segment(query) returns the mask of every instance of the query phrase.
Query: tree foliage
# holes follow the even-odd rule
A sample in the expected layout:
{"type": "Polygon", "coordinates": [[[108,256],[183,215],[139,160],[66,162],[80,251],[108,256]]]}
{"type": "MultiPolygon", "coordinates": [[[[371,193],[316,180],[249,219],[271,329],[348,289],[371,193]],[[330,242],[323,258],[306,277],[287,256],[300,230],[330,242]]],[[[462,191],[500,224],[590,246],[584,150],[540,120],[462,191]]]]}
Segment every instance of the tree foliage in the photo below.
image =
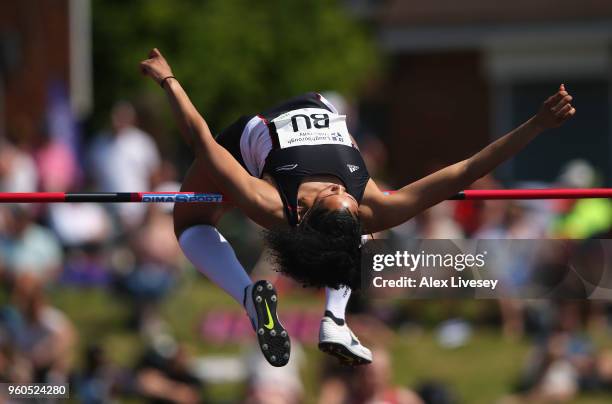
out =
{"type": "Polygon", "coordinates": [[[158,47],[170,62],[175,73],[198,108],[214,127],[227,124],[238,116],[256,111],[282,99],[305,91],[334,90],[350,95],[376,66],[377,57],[373,43],[361,25],[352,19],[348,12],[337,0],[263,0],[255,2],[247,0],[93,0],[94,71],[97,114],[103,113],[117,98],[134,98],[146,93],[161,92],[139,74],[138,63],[152,47],[158,47]]]}

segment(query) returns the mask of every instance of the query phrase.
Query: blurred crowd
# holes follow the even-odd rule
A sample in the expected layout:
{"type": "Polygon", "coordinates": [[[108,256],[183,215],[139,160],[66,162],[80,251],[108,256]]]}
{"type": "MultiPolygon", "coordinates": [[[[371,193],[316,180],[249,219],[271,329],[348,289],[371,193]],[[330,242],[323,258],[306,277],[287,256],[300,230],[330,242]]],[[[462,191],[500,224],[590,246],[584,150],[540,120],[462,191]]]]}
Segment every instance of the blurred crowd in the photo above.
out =
{"type": "MultiPolygon", "coordinates": [[[[141,397],[156,403],[202,403],[202,392],[215,377],[201,369],[229,369],[233,363],[199,362],[167,328],[158,307],[181,283],[181,274],[188,266],[174,237],[171,205],[65,203],[0,205],[0,297],[0,382],[70,382],[75,396],[83,403],[117,402],[118,397],[141,397]],[[129,327],[145,347],[137,362],[123,369],[110,361],[104,346],[80,339],[79,325],[51,303],[52,292],[65,288],[96,288],[124,300],[131,308],[129,327]]],[[[0,192],[71,191],[177,191],[180,186],[174,163],[163,158],[154,139],[139,127],[136,109],[128,102],[117,102],[110,114],[107,131],[103,131],[84,144],[69,143],[47,126],[28,127],[0,141],[0,192]]],[[[500,300],[496,316],[467,320],[449,309],[447,318],[436,326],[440,343],[451,348],[468,343],[473,327],[497,327],[507,339],[527,338],[533,346],[514,387],[508,385],[508,396],[499,398],[505,402],[522,402],[527,399],[556,402],[568,401],[583,391],[606,391],[612,388],[612,352],[599,348],[588,332],[594,327],[607,331],[610,305],[585,301],[536,301],[500,300]]],[[[402,225],[379,237],[424,238],[608,238],[612,225],[612,206],[608,199],[569,201],[508,201],[443,202],[402,225]]],[[[419,315],[391,301],[374,303],[357,296],[351,304],[351,325],[364,342],[374,347],[375,363],[358,369],[342,368],[327,359],[321,366],[318,394],[318,403],[370,403],[451,404],[460,400],[452,385],[430,380],[416,386],[395,385],[393,381],[403,377],[393,374],[393,356],[389,351],[389,340],[407,325],[421,327],[419,315]]],[[[256,351],[232,369],[245,380],[244,403],[302,403],[305,395],[299,367],[307,359],[297,343],[291,363],[281,370],[270,367],[256,351]]],[[[385,174],[387,151],[381,138],[354,130],[371,175],[385,188],[393,188],[392,178],[385,174]]],[[[592,187],[598,184],[597,172],[585,161],[571,161],[560,173],[557,184],[518,184],[525,187],[536,186],[592,187]]],[[[493,176],[484,177],[473,186],[479,189],[503,187],[493,176]]],[[[250,233],[257,233],[257,227],[243,219],[250,233]]]]}

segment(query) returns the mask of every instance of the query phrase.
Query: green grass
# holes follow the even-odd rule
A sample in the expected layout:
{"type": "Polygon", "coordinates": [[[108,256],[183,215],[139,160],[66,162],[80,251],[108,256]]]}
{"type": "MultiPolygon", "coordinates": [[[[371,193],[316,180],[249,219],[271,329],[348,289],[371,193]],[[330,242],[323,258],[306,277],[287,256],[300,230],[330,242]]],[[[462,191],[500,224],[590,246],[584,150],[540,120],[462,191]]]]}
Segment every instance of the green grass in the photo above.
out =
{"type": "Polygon", "coordinates": [[[508,391],[518,373],[523,358],[527,348],[524,344],[512,343],[504,343],[504,349],[500,349],[500,336],[489,332],[476,333],[466,346],[457,349],[449,350],[440,348],[430,333],[425,333],[416,338],[408,340],[400,337],[393,343],[392,351],[395,358],[395,381],[407,385],[415,385],[420,382],[431,379],[451,383],[459,395],[471,403],[491,403],[502,394],[508,391]]]}
{"type": "MultiPolygon", "coordinates": [[[[413,386],[422,381],[433,379],[451,384],[464,403],[477,404],[490,404],[509,392],[525,360],[529,346],[527,341],[510,342],[503,339],[496,330],[479,329],[466,346],[452,350],[443,349],[436,342],[431,331],[394,336],[390,345],[393,361],[394,381],[400,385],[413,386]]],[[[61,288],[51,293],[53,303],[65,311],[79,330],[81,351],[86,344],[96,342],[103,344],[113,362],[125,366],[132,364],[143,350],[142,341],[126,326],[129,316],[127,306],[121,299],[99,290],[61,288]]],[[[238,354],[241,347],[235,344],[217,345],[207,345],[202,342],[196,328],[202,316],[206,311],[222,308],[226,310],[240,310],[233,300],[218,289],[194,274],[188,274],[180,286],[162,307],[162,314],[174,335],[195,355],[218,354],[238,354]]],[[[319,377],[322,355],[313,345],[306,348],[307,363],[303,373],[308,403],[315,403],[318,391],[319,377]]],[[[321,300],[299,291],[293,296],[284,296],[283,307],[304,307],[309,310],[322,308],[321,300]]],[[[215,400],[232,401],[238,399],[242,388],[234,384],[211,386],[208,393],[215,400]]],[[[610,397],[591,396],[578,399],[575,404],[592,404],[610,402],[610,397]]],[[[415,303],[432,313],[445,312],[446,308],[439,308],[437,302],[423,303],[415,303]]],[[[474,313],[474,302],[465,302],[465,307],[461,312],[474,313]]]]}

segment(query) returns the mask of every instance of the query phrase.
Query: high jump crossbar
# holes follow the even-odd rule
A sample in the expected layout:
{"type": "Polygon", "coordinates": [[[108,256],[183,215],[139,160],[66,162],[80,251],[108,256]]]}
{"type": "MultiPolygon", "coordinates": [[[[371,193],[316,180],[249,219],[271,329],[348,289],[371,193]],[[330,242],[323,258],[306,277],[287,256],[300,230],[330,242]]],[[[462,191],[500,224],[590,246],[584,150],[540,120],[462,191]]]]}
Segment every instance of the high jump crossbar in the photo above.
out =
{"type": "MultiPolygon", "coordinates": [[[[198,203],[223,203],[223,195],[215,193],[173,192],[131,192],[109,193],[70,193],[48,192],[37,192],[35,193],[0,193],[0,203],[46,203],[69,202],[114,203],[136,202],[141,203],[185,202],[198,203]]],[[[612,198],[612,188],[589,188],[587,189],[512,189],[490,190],[468,190],[462,191],[448,198],[448,200],[512,200],[535,199],[574,199],[597,198],[612,198]]],[[[397,191],[384,191],[386,195],[397,191]]]]}

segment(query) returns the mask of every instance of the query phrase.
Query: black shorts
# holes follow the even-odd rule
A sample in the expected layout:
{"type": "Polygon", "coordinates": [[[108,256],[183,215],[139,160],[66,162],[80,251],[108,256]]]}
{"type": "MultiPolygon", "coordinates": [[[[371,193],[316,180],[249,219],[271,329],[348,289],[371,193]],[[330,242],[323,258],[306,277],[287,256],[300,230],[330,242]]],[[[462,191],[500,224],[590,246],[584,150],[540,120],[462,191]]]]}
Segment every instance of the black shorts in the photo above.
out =
{"type": "MultiPolygon", "coordinates": [[[[241,117],[228,127],[221,131],[214,139],[227,150],[240,163],[243,168],[248,171],[241,152],[240,143],[246,125],[255,115],[246,115],[241,117]]],[[[260,116],[270,120],[283,113],[297,109],[304,108],[319,108],[330,109],[321,99],[319,93],[311,92],[303,94],[285,101],[259,114],[260,116]]]]}
{"type": "Polygon", "coordinates": [[[240,146],[240,140],[246,125],[254,116],[243,116],[228,127],[221,131],[214,139],[231,154],[240,164],[244,168],[248,171],[243,159],[240,146]]]}

